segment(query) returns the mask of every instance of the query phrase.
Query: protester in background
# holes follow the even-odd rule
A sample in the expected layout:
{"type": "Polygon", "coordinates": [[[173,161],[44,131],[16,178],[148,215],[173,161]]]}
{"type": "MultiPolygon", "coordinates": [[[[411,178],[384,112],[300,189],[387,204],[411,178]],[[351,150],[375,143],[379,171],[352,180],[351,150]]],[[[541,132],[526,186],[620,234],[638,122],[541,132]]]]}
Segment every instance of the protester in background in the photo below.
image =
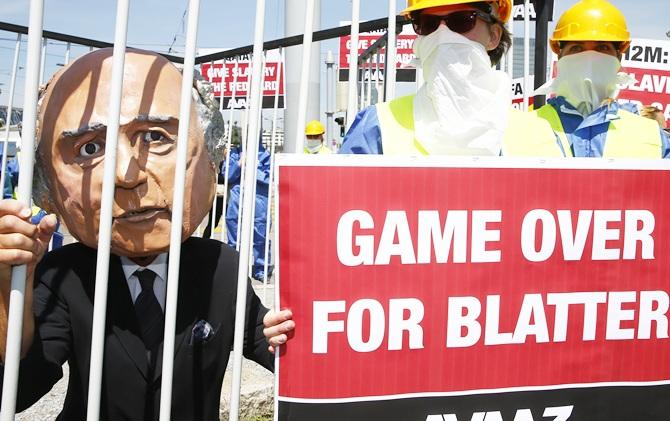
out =
{"type": "Polygon", "coordinates": [[[667,124],[665,116],[662,110],[654,106],[644,106],[640,112],[640,115],[643,117],[648,118],[657,122],[661,129],[667,129],[667,124]]]}
{"type": "Polygon", "coordinates": [[[560,156],[556,150],[556,137],[547,123],[531,115],[511,109],[511,81],[507,73],[493,69],[511,45],[511,35],[504,25],[510,19],[512,0],[408,0],[408,7],[401,13],[411,19],[415,32],[419,35],[414,44],[414,52],[419,61],[425,82],[416,94],[366,108],[359,113],[344,139],[340,153],[412,155],[505,155],[560,156]]]}
{"type": "Polygon", "coordinates": [[[331,150],[324,144],[324,139],[325,129],[322,123],[317,120],[312,120],[306,125],[305,132],[305,138],[304,153],[309,154],[331,154],[331,150]]]}
{"type": "MultiPolygon", "coordinates": [[[[260,142],[259,144],[258,161],[256,177],[254,221],[252,277],[261,281],[264,277],[265,249],[267,217],[270,167],[270,155],[260,142]]],[[[237,247],[238,223],[238,218],[240,210],[241,188],[241,160],[243,156],[242,148],[238,145],[231,148],[230,155],[230,163],[228,179],[229,185],[229,197],[226,212],[226,227],[228,244],[233,247],[237,247]]],[[[269,253],[267,259],[271,261],[269,253]]],[[[271,272],[271,266],[267,271],[271,272]]]]}
{"type": "Polygon", "coordinates": [[[565,156],[587,157],[670,158],[670,142],[667,134],[652,122],[626,110],[616,100],[618,93],[617,83],[625,82],[625,74],[620,74],[622,54],[629,48],[631,40],[624,16],[618,9],[606,0],[581,0],[563,14],[557,24],[551,40],[551,48],[559,56],[557,78],[537,90],[535,94],[552,93],[557,97],[547,99],[546,105],[535,111],[536,115],[548,121],[560,139],[560,147],[565,156]]]}

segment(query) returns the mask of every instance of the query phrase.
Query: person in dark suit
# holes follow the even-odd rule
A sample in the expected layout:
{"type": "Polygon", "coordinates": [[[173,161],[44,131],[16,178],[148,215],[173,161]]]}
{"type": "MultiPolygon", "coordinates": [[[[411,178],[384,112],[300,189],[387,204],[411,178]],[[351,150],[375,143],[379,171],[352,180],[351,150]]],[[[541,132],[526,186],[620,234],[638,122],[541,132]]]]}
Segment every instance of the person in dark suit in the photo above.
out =
{"type": "MultiPolygon", "coordinates": [[[[70,368],[68,391],[59,420],[85,420],[88,385],[98,229],[112,59],[112,49],[101,49],[79,58],[53,77],[41,98],[33,198],[40,207],[58,214],[78,242],[44,254],[57,222],[54,214],[42,218],[36,226],[30,222],[30,210],[14,200],[0,201],[0,356],[4,360],[11,265],[28,264],[28,275],[17,409],[25,409],[45,394],[62,375],[61,365],[67,361],[70,368]]],[[[168,254],[181,80],[181,73],[165,59],[154,54],[130,49],[126,54],[114,196],[112,231],[100,419],[158,420],[168,254]]],[[[221,117],[208,89],[196,81],[190,124],[176,331],[172,412],[173,420],[219,420],[218,406],[224,372],[233,341],[238,256],[234,250],[216,241],[190,237],[212,203],[222,124],[221,117]]],[[[268,313],[250,287],[248,291],[244,355],[272,370],[274,346],[285,342],[293,326],[289,312],[268,313]]]]}

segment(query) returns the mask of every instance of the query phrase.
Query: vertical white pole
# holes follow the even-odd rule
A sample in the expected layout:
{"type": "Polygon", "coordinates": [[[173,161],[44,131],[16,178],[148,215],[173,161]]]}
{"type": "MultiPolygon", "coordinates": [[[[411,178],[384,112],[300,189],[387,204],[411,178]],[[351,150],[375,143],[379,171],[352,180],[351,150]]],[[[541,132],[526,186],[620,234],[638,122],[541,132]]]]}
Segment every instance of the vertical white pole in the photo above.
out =
{"type": "Polygon", "coordinates": [[[523,110],[528,111],[529,107],[530,75],[530,0],[525,0],[524,3],[524,66],[523,89],[523,110]]]}
{"type": "Polygon", "coordinates": [[[353,123],[357,114],[358,88],[358,51],[359,31],[360,9],[360,0],[352,0],[351,38],[350,59],[348,81],[348,95],[347,118],[347,130],[353,123]]]}
{"type": "Polygon", "coordinates": [[[295,149],[294,153],[300,154],[303,150],[304,138],[304,128],[306,123],[307,103],[308,95],[309,69],[311,57],[313,36],[314,14],[314,0],[306,0],[305,23],[303,41],[300,86],[298,107],[297,114],[298,118],[295,142],[295,149]]]}
{"type": "Polygon", "coordinates": [[[284,58],[284,52],[283,47],[279,47],[280,61],[278,65],[277,78],[277,86],[275,92],[271,134],[270,159],[270,166],[268,186],[268,200],[266,216],[265,244],[264,251],[263,302],[265,306],[267,300],[269,257],[270,231],[272,219],[272,205],[274,186],[273,188],[274,165],[275,153],[276,131],[279,103],[279,95],[282,78],[284,58]]]}
{"type": "Polygon", "coordinates": [[[100,400],[103,369],[104,347],[108,285],[109,259],[111,243],[112,215],[112,209],[114,200],[118,137],[121,101],[123,93],[123,81],[129,5],[129,0],[118,0],[117,7],[115,37],[113,59],[112,77],[108,107],[108,119],[103,176],[103,187],[101,203],[97,252],[95,293],[94,300],[92,337],[88,395],[87,416],[87,421],[97,421],[100,416],[100,400]]]}
{"type": "MultiPolygon", "coordinates": [[[[219,168],[217,165],[216,170],[215,180],[214,182],[216,187],[214,196],[212,201],[211,214],[210,224],[211,230],[210,228],[209,238],[214,238],[214,233],[216,226],[216,204],[217,200],[218,180],[219,168]]],[[[211,61],[210,66],[211,71],[214,76],[214,65],[215,65],[214,61],[211,61]]],[[[223,88],[223,83],[224,73],[222,68],[221,76],[222,80],[221,81],[221,85],[223,88]]]]}
{"type": "MultiPolygon", "coordinates": [[[[228,187],[229,183],[228,181],[230,165],[231,161],[230,158],[233,129],[233,122],[235,103],[237,79],[238,79],[239,61],[239,57],[236,57],[233,72],[233,86],[231,90],[231,101],[229,104],[230,111],[229,109],[228,131],[226,143],[226,158],[224,172],[224,189],[222,217],[223,219],[223,225],[226,226],[226,220],[228,192],[228,187]]],[[[227,235],[227,230],[221,229],[221,241],[227,243],[229,242],[223,238],[227,235]]],[[[222,110],[225,90],[222,88],[220,107],[222,110]]],[[[224,68],[226,66],[225,59],[223,63],[224,68]]]]}
{"type": "Polygon", "coordinates": [[[17,76],[19,55],[20,54],[21,34],[17,34],[17,38],[14,55],[11,78],[9,95],[7,109],[7,115],[5,125],[5,133],[3,145],[0,179],[0,188],[4,198],[4,187],[6,178],[7,160],[9,137],[10,128],[12,119],[13,109],[13,101],[17,76]]]}
{"type": "MultiPolygon", "coordinates": [[[[239,411],[243,345],[246,308],[247,285],[250,254],[250,248],[253,232],[253,222],[252,215],[255,199],[252,194],[244,194],[242,210],[244,221],[251,221],[242,228],[241,242],[238,275],[238,280],[235,316],[235,323],[233,357],[233,374],[230,404],[230,421],[239,421],[239,411]]],[[[253,73],[252,80],[251,107],[250,111],[254,114],[250,117],[250,135],[246,151],[258,151],[259,124],[262,76],[263,31],[265,18],[265,0],[256,0],[256,16],[253,55],[253,73]]],[[[252,192],[256,181],[257,153],[245,153],[245,191],[252,192]]]]}
{"type": "Polygon", "coordinates": [[[510,36],[512,41],[506,55],[507,59],[507,71],[511,79],[515,78],[514,77],[514,21],[512,17],[506,25],[510,33],[510,36]]]}
{"type": "Polygon", "coordinates": [[[64,64],[67,65],[68,65],[70,61],[71,47],[71,43],[69,42],[67,42],[66,47],[66,51],[64,59],[64,64]]]}
{"type": "Polygon", "coordinates": [[[177,141],[177,160],[175,170],[172,217],[171,222],[170,243],[165,314],[165,327],[163,352],[160,406],[160,421],[166,421],[170,420],[172,393],[175,335],[181,246],[183,221],[185,180],[188,149],[191,104],[193,85],[200,0],[189,0],[187,31],[180,102],[180,114],[177,141]]]}
{"type": "Polygon", "coordinates": [[[326,67],[326,140],[328,145],[332,146],[330,142],[335,138],[333,123],[334,109],[333,104],[334,90],[334,85],[335,81],[334,76],[334,67],[335,63],[332,51],[330,49],[327,53],[327,57],[325,61],[326,67]]]}
{"type": "Polygon", "coordinates": [[[385,101],[389,101],[395,98],[396,70],[396,54],[397,49],[396,32],[396,0],[389,0],[388,25],[387,54],[386,53],[387,60],[384,64],[385,68],[385,81],[386,89],[384,99],[385,101]]]}
{"type": "Polygon", "coordinates": [[[365,107],[365,96],[366,92],[365,87],[365,67],[364,63],[361,63],[360,73],[360,77],[359,98],[358,108],[359,110],[365,107]]]}
{"type": "Polygon", "coordinates": [[[247,70],[247,79],[246,102],[245,109],[241,112],[243,113],[241,133],[241,149],[243,153],[240,160],[240,189],[238,203],[238,208],[236,237],[236,250],[239,251],[241,242],[240,238],[242,219],[242,213],[239,207],[243,201],[247,191],[242,188],[245,184],[245,178],[246,174],[245,170],[245,166],[248,161],[244,157],[246,154],[248,145],[249,121],[250,103],[251,87],[253,82],[252,63],[249,63],[247,70]]]}
{"type": "Polygon", "coordinates": [[[382,97],[380,90],[380,68],[381,70],[380,61],[380,51],[378,50],[375,55],[375,91],[377,94],[377,98],[376,103],[380,102],[380,98],[382,97]]]}
{"type": "Polygon", "coordinates": [[[41,55],[40,75],[39,79],[40,81],[40,85],[44,83],[44,78],[46,62],[47,38],[43,38],[43,42],[42,46],[41,55]]]}
{"type": "MultiPolygon", "coordinates": [[[[34,141],[36,130],[40,59],[40,43],[42,35],[44,0],[31,0],[30,6],[27,63],[24,93],[23,134],[23,148],[20,165],[22,173],[19,182],[19,191],[18,198],[26,207],[31,205],[34,153],[34,141]]],[[[12,267],[10,299],[9,300],[8,322],[3,381],[2,400],[0,406],[0,421],[13,421],[15,415],[22,332],[27,269],[26,265],[12,267]]]]}
{"type": "Polygon", "coordinates": [[[367,73],[368,77],[367,84],[367,88],[366,101],[365,106],[370,106],[372,103],[372,88],[373,80],[372,76],[373,66],[373,57],[371,54],[367,61],[367,73]]]}

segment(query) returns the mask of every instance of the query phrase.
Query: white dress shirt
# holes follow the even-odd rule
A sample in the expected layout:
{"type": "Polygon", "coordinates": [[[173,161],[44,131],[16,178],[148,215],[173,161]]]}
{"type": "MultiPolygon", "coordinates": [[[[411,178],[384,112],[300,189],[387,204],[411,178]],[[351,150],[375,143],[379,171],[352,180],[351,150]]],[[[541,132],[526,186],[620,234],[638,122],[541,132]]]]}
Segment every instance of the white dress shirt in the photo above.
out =
{"type": "Polygon", "coordinates": [[[164,313],[165,310],[166,292],[167,264],[167,253],[162,253],[156,257],[152,263],[147,266],[141,266],[124,256],[120,256],[121,262],[133,303],[134,303],[142,290],[140,282],[135,273],[139,269],[149,269],[156,273],[156,276],[153,285],[154,294],[164,313]]]}

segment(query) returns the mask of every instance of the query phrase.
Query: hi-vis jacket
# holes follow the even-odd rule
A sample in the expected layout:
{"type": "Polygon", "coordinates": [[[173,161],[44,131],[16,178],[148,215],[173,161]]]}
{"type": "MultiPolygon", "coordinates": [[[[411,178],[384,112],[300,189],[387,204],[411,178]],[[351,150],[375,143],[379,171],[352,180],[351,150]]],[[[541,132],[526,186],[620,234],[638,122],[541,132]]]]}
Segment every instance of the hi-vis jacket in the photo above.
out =
{"type": "Polygon", "coordinates": [[[559,137],[561,150],[569,157],[643,158],[657,159],[670,157],[670,140],[665,132],[660,129],[656,121],[644,118],[624,110],[621,105],[615,102],[607,106],[602,106],[589,115],[584,117],[570,104],[562,97],[548,99],[547,104],[534,112],[539,117],[549,122],[553,129],[559,137]]]}
{"type": "MultiPolygon", "coordinates": [[[[414,137],[414,110],[413,105],[414,95],[410,95],[364,109],[357,116],[353,124],[346,135],[339,153],[350,154],[420,155],[428,155],[428,151],[422,146],[420,140],[414,137]]],[[[558,146],[558,139],[546,122],[529,113],[525,113],[515,110],[510,110],[508,126],[502,146],[502,155],[509,156],[561,157],[564,155],[558,146]]]]}
{"type": "MultiPolygon", "coordinates": [[[[585,118],[562,97],[548,99],[548,104],[533,113],[511,112],[509,124],[503,143],[502,154],[506,156],[566,157],[653,158],[670,158],[670,140],[667,134],[659,128],[655,121],[643,118],[626,111],[617,103],[599,108],[585,118]],[[535,117],[539,117],[549,123],[556,134],[552,137],[547,131],[547,127],[535,117]]],[[[359,154],[387,154],[428,155],[426,151],[414,137],[413,124],[413,96],[408,96],[361,110],[344,140],[340,153],[359,154]]]]}

